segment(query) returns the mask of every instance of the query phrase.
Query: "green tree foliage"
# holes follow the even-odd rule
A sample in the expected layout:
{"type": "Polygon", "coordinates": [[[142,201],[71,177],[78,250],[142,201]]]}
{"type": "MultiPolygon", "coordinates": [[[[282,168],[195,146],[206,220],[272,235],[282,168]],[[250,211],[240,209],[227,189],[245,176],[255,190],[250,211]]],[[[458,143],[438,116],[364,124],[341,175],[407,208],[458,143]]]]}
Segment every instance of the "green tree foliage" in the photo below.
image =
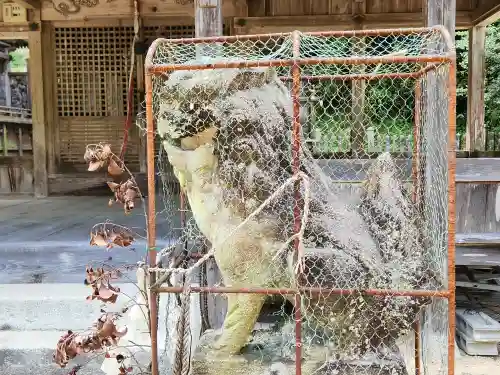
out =
{"type": "MultiPolygon", "coordinates": [[[[485,101],[485,123],[488,130],[496,131],[500,131],[500,22],[497,22],[487,27],[485,55],[486,64],[485,101]]],[[[468,55],[469,47],[467,31],[457,32],[456,42],[457,54],[457,125],[459,133],[465,131],[467,115],[467,97],[468,75],[468,55]]]]}
{"type": "MultiPolygon", "coordinates": [[[[414,95],[414,81],[410,79],[404,80],[395,80],[387,79],[367,83],[365,108],[367,124],[380,134],[398,135],[411,133],[413,117],[414,95]]],[[[343,132],[347,135],[351,124],[351,113],[350,82],[323,82],[315,88],[321,93],[323,105],[317,108],[317,127],[329,134],[343,132]]],[[[486,61],[485,104],[485,122],[488,131],[500,131],[500,21],[487,27],[485,57],[486,61]]],[[[468,36],[468,31],[459,31],[456,36],[457,60],[457,129],[459,133],[465,133],[467,114],[468,60],[469,41],[468,36]]],[[[371,39],[367,47],[370,55],[383,55],[387,53],[403,50],[416,53],[413,49],[421,48],[417,41],[409,40],[407,36],[402,42],[396,38],[371,39]]],[[[327,49],[330,54],[342,56],[351,53],[352,44],[343,40],[334,40],[338,45],[327,49]]],[[[309,74],[348,74],[354,72],[312,72],[309,74]]],[[[391,66],[387,65],[383,67],[387,72],[391,71],[391,66]]],[[[404,66],[397,66],[392,68],[399,72],[404,66]]]]}
{"type": "Polygon", "coordinates": [[[26,58],[27,58],[29,54],[29,50],[26,48],[17,48],[17,49],[11,52],[10,53],[10,65],[11,71],[16,72],[26,72],[27,70],[27,63],[26,58]]]}
{"type": "MultiPolygon", "coordinates": [[[[378,136],[398,136],[411,134],[414,102],[414,91],[415,81],[411,79],[383,79],[366,82],[364,109],[364,125],[365,129],[371,128],[378,136]]],[[[360,38],[344,38],[326,39],[318,38],[310,40],[306,37],[302,43],[304,50],[309,51],[311,55],[304,53],[304,57],[315,57],[319,55],[335,56],[342,57],[351,55],[356,48],[362,48],[362,54],[372,56],[384,56],[390,54],[400,54],[419,55],[423,40],[419,37],[397,36],[390,37],[373,37],[367,38],[362,42],[360,38]],[[356,47],[359,43],[363,43],[363,47],[356,47]]],[[[353,81],[347,80],[335,80],[316,83],[309,82],[308,86],[313,86],[320,100],[315,106],[316,121],[313,126],[321,131],[326,137],[334,135],[349,142],[353,114],[352,109],[351,86],[353,81]]],[[[395,73],[416,68],[405,64],[372,64],[364,67],[353,66],[324,65],[304,67],[302,73],[306,75],[337,75],[387,73],[395,73]]]]}

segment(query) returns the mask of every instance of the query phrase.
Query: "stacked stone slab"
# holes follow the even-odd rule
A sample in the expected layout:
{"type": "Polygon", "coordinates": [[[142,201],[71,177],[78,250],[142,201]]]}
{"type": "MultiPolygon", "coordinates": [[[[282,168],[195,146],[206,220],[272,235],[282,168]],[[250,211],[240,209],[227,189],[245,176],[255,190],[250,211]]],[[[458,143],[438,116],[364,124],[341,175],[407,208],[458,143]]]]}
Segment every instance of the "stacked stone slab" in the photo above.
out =
{"type": "Polygon", "coordinates": [[[498,346],[500,342],[500,323],[484,313],[475,310],[463,309],[457,309],[456,316],[457,338],[458,344],[463,351],[470,355],[491,356],[495,356],[499,355],[498,346]]]}

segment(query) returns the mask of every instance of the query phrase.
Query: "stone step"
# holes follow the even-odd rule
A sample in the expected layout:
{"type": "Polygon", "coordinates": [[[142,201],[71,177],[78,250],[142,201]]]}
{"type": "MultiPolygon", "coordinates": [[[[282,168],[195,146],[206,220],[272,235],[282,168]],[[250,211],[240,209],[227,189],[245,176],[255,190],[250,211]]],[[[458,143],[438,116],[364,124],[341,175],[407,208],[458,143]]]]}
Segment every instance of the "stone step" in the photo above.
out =
{"type": "MultiPolygon", "coordinates": [[[[58,340],[70,329],[75,331],[88,329],[100,315],[101,303],[97,301],[87,301],[86,297],[91,293],[91,288],[82,284],[0,284],[0,375],[25,375],[29,374],[52,375],[67,375],[73,366],[80,364],[86,365],[78,371],[78,375],[98,375],[103,373],[100,369],[103,359],[103,355],[93,360],[86,356],[79,356],[70,362],[67,368],[62,369],[53,363],[52,358],[58,340]]],[[[127,296],[134,297],[138,291],[137,287],[132,284],[116,284],[126,295],[121,295],[116,304],[108,306],[108,311],[118,311],[131,300],[127,296]]]]}
{"type": "Polygon", "coordinates": [[[500,323],[485,313],[480,311],[463,309],[457,309],[456,313],[457,329],[462,332],[464,336],[473,341],[482,342],[500,342],[500,323]]]}

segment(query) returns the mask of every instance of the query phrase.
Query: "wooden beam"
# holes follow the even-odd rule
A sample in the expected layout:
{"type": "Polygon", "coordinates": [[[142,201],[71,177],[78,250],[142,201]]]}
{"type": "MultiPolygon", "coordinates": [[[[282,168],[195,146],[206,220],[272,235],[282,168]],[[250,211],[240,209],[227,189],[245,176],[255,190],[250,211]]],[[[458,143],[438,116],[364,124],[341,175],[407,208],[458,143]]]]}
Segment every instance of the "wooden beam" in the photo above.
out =
{"type": "MultiPolygon", "coordinates": [[[[500,183],[500,158],[496,157],[472,157],[456,158],[456,169],[455,182],[461,184],[469,183],[473,184],[500,183]]],[[[367,179],[369,169],[373,166],[375,159],[371,158],[355,159],[339,158],[321,159],[316,159],[318,164],[329,177],[334,181],[341,181],[344,183],[361,183],[367,179]]],[[[393,156],[397,169],[396,177],[404,181],[411,181],[412,175],[412,162],[408,157],[398,158],[397,156],[393,156]]]]}
{"type": "Polygon", "coordinates": [[[46,127],[47,123],[45,114],[44,101],[44,86],[43,53],[42,33],[43,23],[38,22],[38,30],[29,32],[28,39],[29,49],[30,55],[28,63],[28,67],[30,76],[30,89],[32,101],[32,126],[34,174],[34,192],[36,197],[44,197],[48,196],[48,179],[47,158],[46,135],[46,127]]]}
{"type": "MultiPolygon", "coordinates": [[[[42,1],[42,21],[66,21],[69,23],[76,21],[109,20],[113,22],[117,20],[126,21],[132,21],[134,13],[134,8],[133,1],[127,0],[100,0],[96,6],[87,7],[83,1],[80,10],[76,13],[72,13],[66,16],[60,12],[58,5],[62,5],[66,4],[70,6],[70,11],[75,9],[69,0],[42,1]]],[[[171,25],[163,19],[167,18],[173,19],[180,18],[189,18],[190,22],[186,25],[192,24],[195,9],[194,0],[144,0],[140,2],[141,14],[147,24],[146,19],[153,18],[163,20],[163,25],[171,25]]],[[[222,3],[222,11],[226,17],[242,17],[247,16],[247,8],[245,0],[224,0],[222,3]]],[[[207,0],[200,0],[204,2],[207,0]]]]}
{"type": "Polygon", "coordinates": [[[500,4],[498,0],[490,0],[488,1],[483,1],[478,8],[473,12],[472,17],[472,21],[473,25],[478,26],[487,26],[492,23],[500,19],[500,4]]]}
{"type": "Polygon", "coordinates": [[[0,27],[0,39],[5,40],[10,40],[27,39],[29,32],[29,24],[23,25],[10,25],[2,24],[0,27]]]}
{"type": "MultiPolygon", "coordinates": [[[[258,33],[289,32],[296,29],[303,31],[324,31],[349,30],[355,27],[355,20],[352,14],[341,14],[336,15],[294,16],[243,17],[236,17],[234,21],[236,32],[239,35],[247,33],[252,34],[258,33]]],[[[390,28],[415,27],[421,27],[426,24],[425,17],[421,12],[416,13],[368,13],[363,16],[362,22],[365,29],[390,28]]],[[[472,25],[472,21],[471,12],[460,11],[456,13],[456,29],[469,29],[472,25]]]]}
{"type": "Polygon", "coordinates": [[[41,7],[41,1],[35,0],[13,0],[14,2],[23,7],[26,9],[40,9],[41,7]]]}
{"type": "Polygon", "coordinates": [[[458,158],[457,161],[456,175],[455,179],[456,183],[474,183],[472,184],[490,183],[494,182],[500,184],[500,158],[480,157],[482,158],[458,158]]]}
{"type": "Polygon", "coordinates": [[[475,26],[469,30],[468,78],[468,98],[466,146],[468,151],[484,151],[486,147],[484,105],[485,79],[485,50],[486,30],[486,26],[475,26]]]}
{"type": "MultiPolygon", "coordinates": [[[[300,16],[246,17],[236,17],[234,20],[236,34],[252,34],[282,32],[289,32],[294,30],[309,31],[322,31],[351,30],[355,24],[352,14],[336,14],[334,15],[300,16]]],[[[365,29],[373,29],[398,27],[420,27],[426,25],[425,18],[422,13],[380,13],[374,14],[366,13],[363,18],[363,24],[365,29]]],[[[456,29],[469,29],[472,25],[471,12],[465,12],[459,11],[456,16],[456,29]]]]}

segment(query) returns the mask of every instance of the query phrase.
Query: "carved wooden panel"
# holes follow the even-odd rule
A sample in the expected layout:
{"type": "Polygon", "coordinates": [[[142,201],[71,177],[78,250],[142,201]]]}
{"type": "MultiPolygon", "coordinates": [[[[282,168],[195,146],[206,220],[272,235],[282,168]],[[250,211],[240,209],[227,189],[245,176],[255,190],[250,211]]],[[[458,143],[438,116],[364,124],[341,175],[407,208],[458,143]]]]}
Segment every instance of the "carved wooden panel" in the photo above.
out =
{"type": "MultiPolygon", "coordinates": [[[[67,21],[104,19],[106,18],[115,21],[119,18],[124,19],[128,18],[132,20],[134,13],[133,1],[127,0],[89,0],[85,1],[77,0],[52,0],[52,1],[41,1],[41,16],[43,21],[67,21]]],[[[169,19],[183,17],[193,18],[194,14],[194,0],[187,1],[167,0],[140,0],[141,14],[144,18],[150,16],[157,18],[167,19],[165,23],[172,23],[169,19]]],[[[222,0],[222,14],[226,17],[237,17],[246,16],[247,0],[222,0]]]]}

